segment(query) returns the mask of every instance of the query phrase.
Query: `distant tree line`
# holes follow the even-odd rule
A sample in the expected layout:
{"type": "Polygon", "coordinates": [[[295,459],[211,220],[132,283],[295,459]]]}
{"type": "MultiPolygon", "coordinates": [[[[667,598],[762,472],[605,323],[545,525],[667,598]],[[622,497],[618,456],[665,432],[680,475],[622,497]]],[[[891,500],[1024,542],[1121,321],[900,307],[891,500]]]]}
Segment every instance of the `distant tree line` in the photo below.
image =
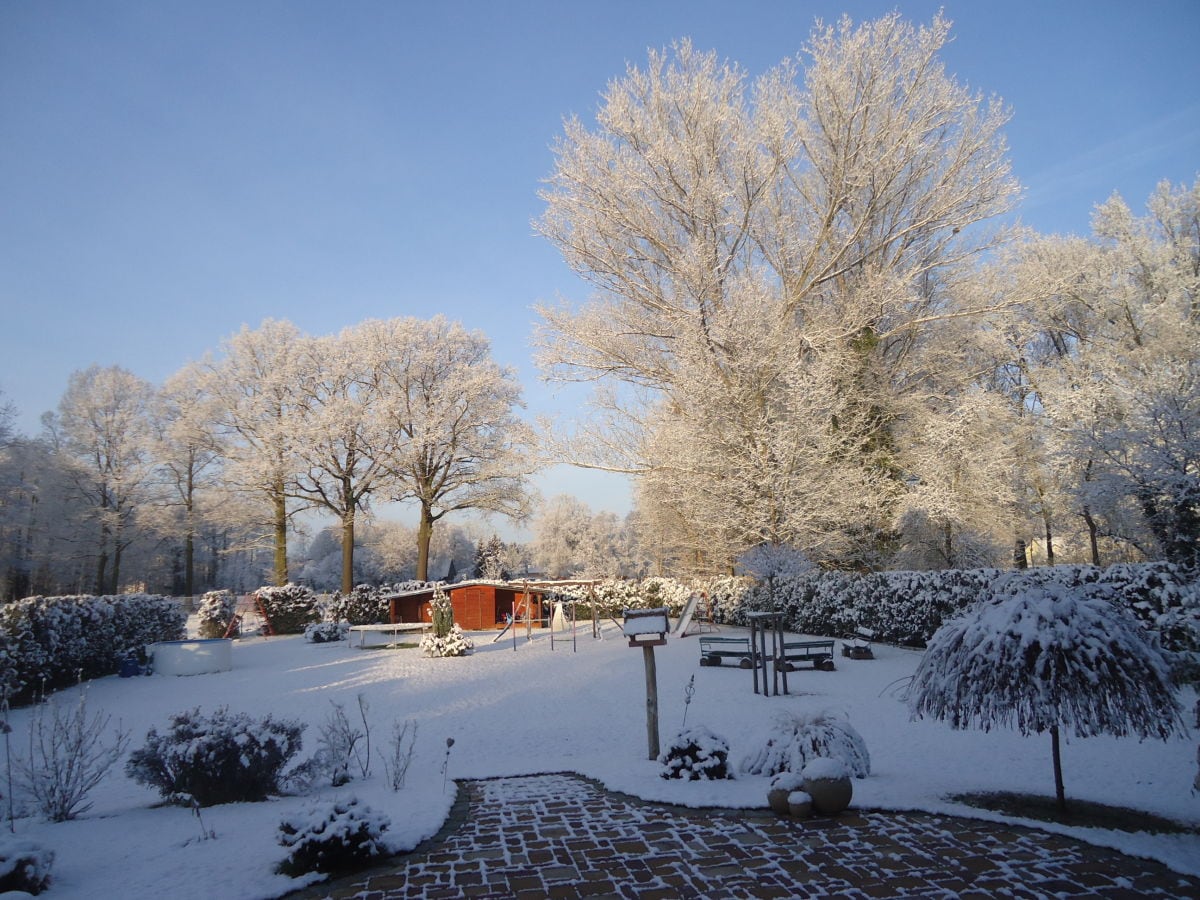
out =
{"type": "Polygon", "coordinates": [[[434,524],[453,510],[481,510],[520,518],[528,512],[527,476],[534,470],[529,427],[517,416],[522,396],[514,374],[492,361],[486,337],[442,318],[368,321],[331,336],[309,337],[287,322],[269,321],[228,338],[217,354],[187,365],[158,388],[118,366],[94,366],[73,373],[57,410],[44,416],[42,433],[33,439],[13,434],[11,405],[0,412],[0,588],[7,599],[37,593],[115,593],[132,584],[185,595],[216,586],[245,590],[289,580],[288,541],[296,516],[310,509],[334,516],[340,527],[341,588],[348,592],[353,583],[356,526],[373,501],[409,501],[417,509],[414,578],[427,579],[434,524]]]}

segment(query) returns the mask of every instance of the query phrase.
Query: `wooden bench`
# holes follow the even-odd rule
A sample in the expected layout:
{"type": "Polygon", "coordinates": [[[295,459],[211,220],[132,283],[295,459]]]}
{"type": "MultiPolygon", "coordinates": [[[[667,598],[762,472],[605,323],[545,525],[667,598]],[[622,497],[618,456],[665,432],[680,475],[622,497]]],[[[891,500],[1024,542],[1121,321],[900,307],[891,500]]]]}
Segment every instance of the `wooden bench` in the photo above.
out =
{"type": "Polygon", "coordinates": [[[834,640],[808,640],[806,641],[782,641],[774,663],[778,670],[787,672],[796,671],[800,664],[809,664],[813,669],[834,670],[834,640]]]}
{"type": "MultiPolygon", "coordinates": [[[[376,633],[391,634],[392,638],[391,643],[395,643],[398,635],[404,633],[423,632],[431,627],[429,623],[380,623],[378,624],[352,625],[349,629],[349,633],[358,633],[360,637],[359,648],[365,648],[367,635],[376,633]]],[[[370,646],[382,646],[376,644],[370,646]]]]}
{"type": "Polygon", "coordinates": [[[700,644],[700,665],[705,666],[721,666],[725,659],[736,660],[739,667],[743,669],[748,669],[752,667],[750,643],[748,638],[726,637],[707,637],[701,636],[699,640],[700,644]]]}

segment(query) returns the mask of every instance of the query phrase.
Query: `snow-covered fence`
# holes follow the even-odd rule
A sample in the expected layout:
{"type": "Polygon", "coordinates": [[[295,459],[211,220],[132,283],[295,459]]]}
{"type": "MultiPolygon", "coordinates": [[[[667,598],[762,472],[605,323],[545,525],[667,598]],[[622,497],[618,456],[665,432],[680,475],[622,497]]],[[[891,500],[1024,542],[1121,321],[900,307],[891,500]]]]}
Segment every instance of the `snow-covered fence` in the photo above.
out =
{"type": "Polygon", "coordinates": [[[57,689],[81,680],[117,673],[122,658],[131,650],[141,652],[147,643],[185,638],[186,616],[174,600],[156,595],[135,594],[112,596],[33,597],[0,606],[0,688],[14,704],[28,703],[43,692],[57,689]]]}

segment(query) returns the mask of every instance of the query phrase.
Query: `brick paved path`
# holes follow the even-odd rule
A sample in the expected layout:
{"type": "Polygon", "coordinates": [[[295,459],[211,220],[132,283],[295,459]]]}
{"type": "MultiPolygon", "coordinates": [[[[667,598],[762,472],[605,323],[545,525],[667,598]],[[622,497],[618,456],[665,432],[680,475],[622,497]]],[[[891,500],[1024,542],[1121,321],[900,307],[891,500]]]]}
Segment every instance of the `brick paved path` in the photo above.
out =
{"type": "Polygon", "coordinates": [[[1141,897],[1200,898],[1200,879],[1182,876],[1158,864],[1032,829],[936,815],[849,811],[836,818],[798,822],[763,811],[696,810],[651,803],[607,791],[579,776],[562,774],[460,782],[460,799],[442,834],[412,854],[396,858],[389,867],[317,886],[296,896],[303,898],[503,897],[530,898],[621,897],[625,898],[890,897],[948,898],[1141,897]]]}

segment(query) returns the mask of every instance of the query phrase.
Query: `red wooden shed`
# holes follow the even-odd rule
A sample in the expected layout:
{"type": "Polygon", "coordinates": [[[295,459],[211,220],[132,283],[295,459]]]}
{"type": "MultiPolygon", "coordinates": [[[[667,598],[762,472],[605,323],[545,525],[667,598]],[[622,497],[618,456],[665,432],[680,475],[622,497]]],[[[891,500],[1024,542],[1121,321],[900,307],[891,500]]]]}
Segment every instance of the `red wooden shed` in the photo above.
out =
{"type": "MultiPolygon", "coordinates": [[[[485,581],[467,581],[442,586],[443,591],[449,595],[456,623],[465,631],[482,631],[504,626],[515,608],[518,621],[525,618],[527,606],[533,625],[542,625],[544,598],[553,591],[553,584],[543,583],[485,581]]],[[[432,622],[431,607],[433,591],[433,587],[388,596],[390,621],[395,622],[432,622]]]]}

